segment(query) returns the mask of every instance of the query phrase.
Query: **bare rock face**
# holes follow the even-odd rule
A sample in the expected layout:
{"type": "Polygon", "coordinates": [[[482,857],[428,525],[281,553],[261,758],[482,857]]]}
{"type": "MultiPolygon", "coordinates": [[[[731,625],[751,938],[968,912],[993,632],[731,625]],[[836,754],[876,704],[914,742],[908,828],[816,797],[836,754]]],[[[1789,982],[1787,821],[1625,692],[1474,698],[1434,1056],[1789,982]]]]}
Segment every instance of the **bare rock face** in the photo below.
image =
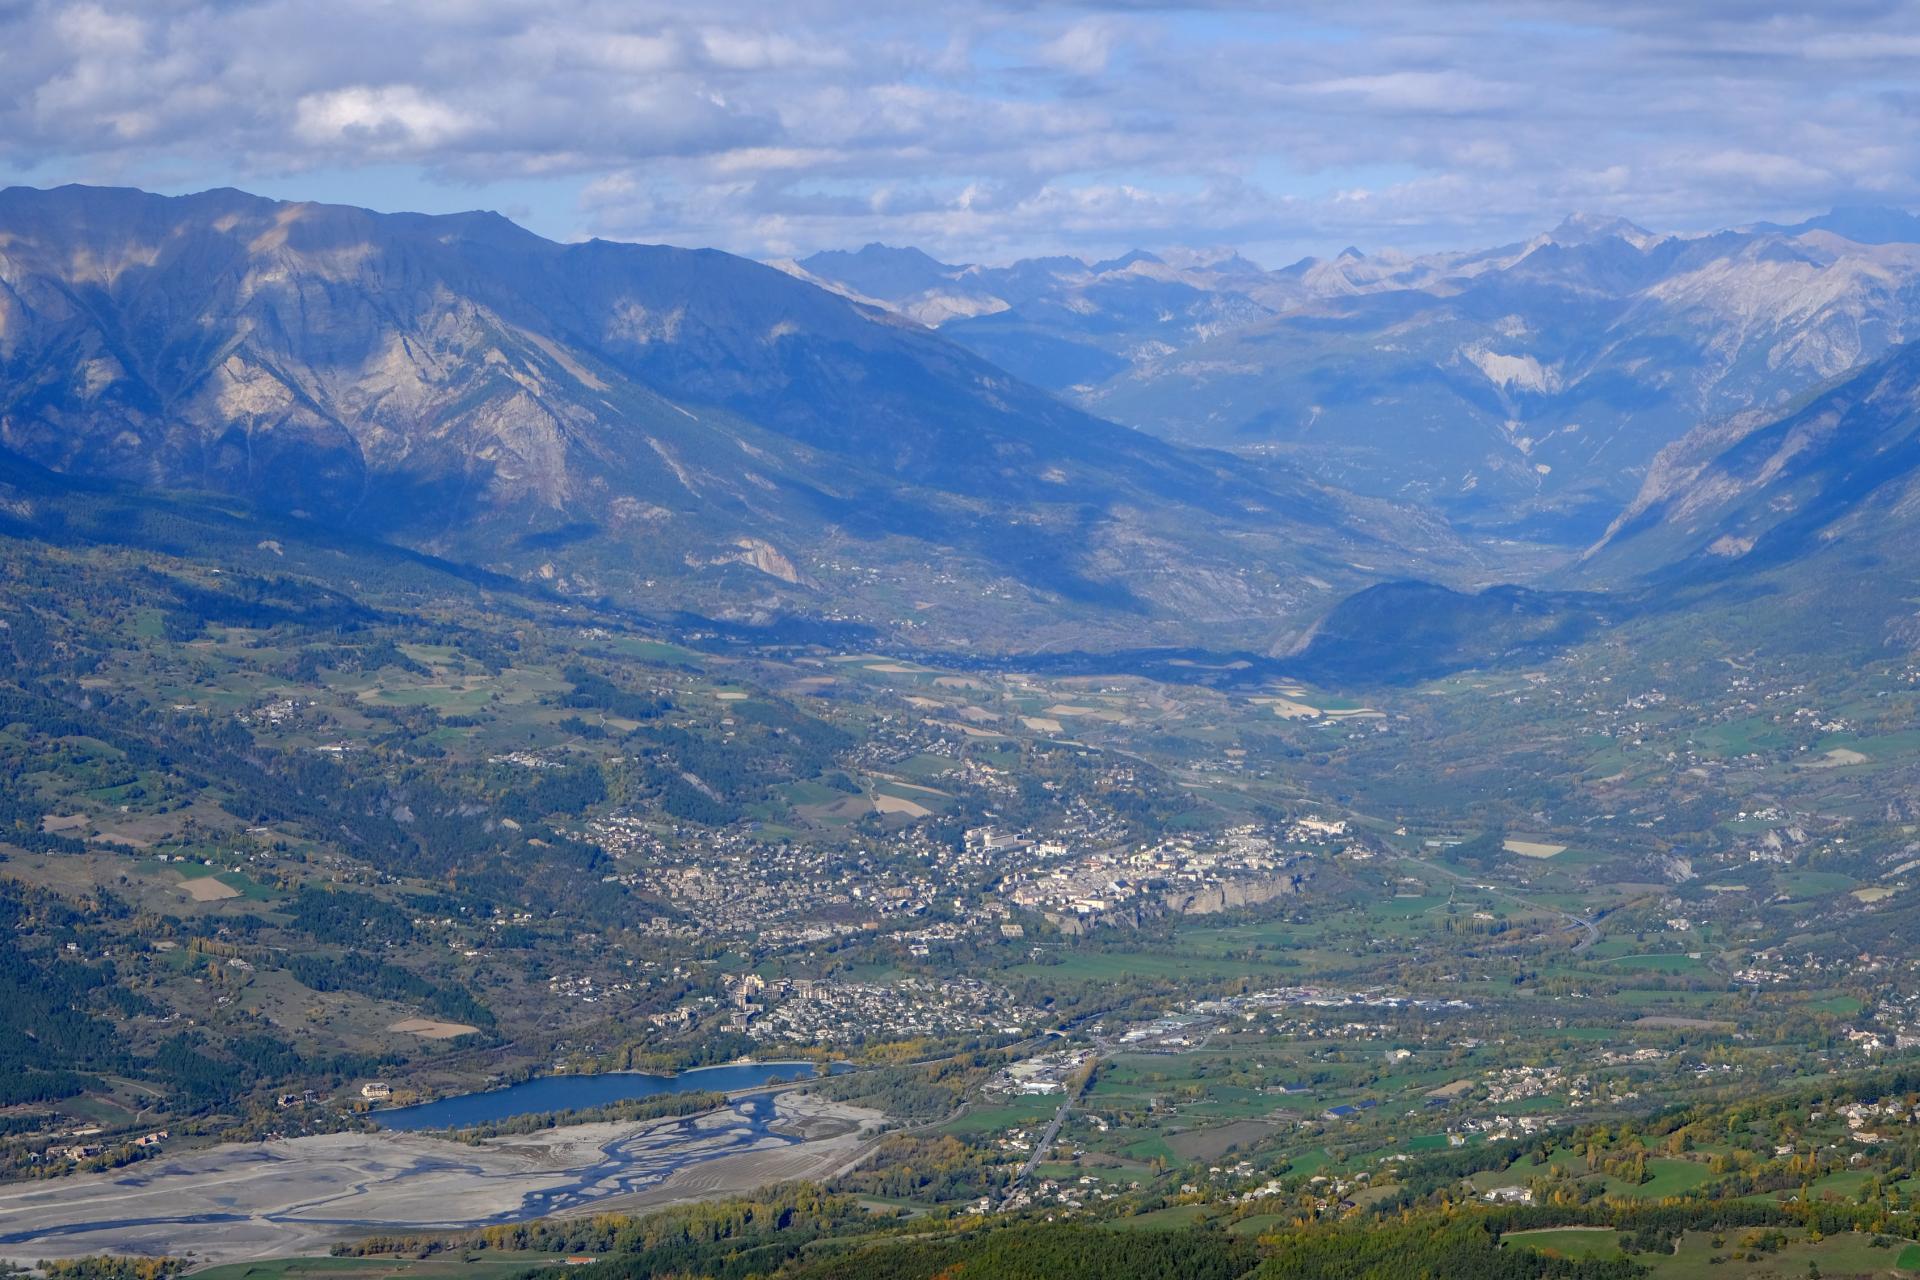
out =
{"type": "Polygon", "coordinates": [[[1207,915],[1265,903],[1279,897],[1300,892],[1303,878],[1299,873],[1281,872],[1268,877],[1231,879],[1199,890],[1170,891],[1162,897],[1166,909],[1176,914],[1207,915]]]}
{"type": "Polygon", "coordinates": [[[740,561],[761,572],[790,584],[799,585],[802,581],[802,575],[789,559],[775,547],[761,539],[743,537],[735,541],[740,553],[740,561]]]}
{"type": "Polygon", "coordinates": [[[1135,927],[1165,915],[1211,915],[1262,904],[1305,891],[1307,874],[1283,870],[1267,875],[1239,876],[1197,889],[1175,889],[1162,892],[1157,897],[1140,900],[1141,904],[1086,916],[1050,911],[1044,913],[1046,919],[1068,936],[1080,936],[1101,925],[1135,927]]]}
{"type": "Polygon", "coordinates": [[[0,193],[0,275],[8,301],[0,363],[10,393],[0,417],[0,443],[56,468],[150,484],[227,490],[295,509],[405,518],[379,509],[381,495],[402,500],[421,487],[466,491],[480,505],[538,504],[559,509],[574,495],[573,437],[594,430],[599,414],[578,395],[578,376],[487,301],[460,293],[449,279],[463,243],[458,232],[435,241],[406,233],[415,223],[331,207],[277,204],[223,191],[173,202],[130,192],[67,190],[0,193]]]}

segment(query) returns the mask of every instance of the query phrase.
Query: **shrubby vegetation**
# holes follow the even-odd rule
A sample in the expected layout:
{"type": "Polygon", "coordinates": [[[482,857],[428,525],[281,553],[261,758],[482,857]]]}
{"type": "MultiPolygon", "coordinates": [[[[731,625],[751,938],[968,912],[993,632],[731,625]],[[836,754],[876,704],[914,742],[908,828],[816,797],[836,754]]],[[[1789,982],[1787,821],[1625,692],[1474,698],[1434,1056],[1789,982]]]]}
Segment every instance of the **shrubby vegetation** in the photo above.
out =
{"type": "Polygon", "coordinates": [[[474,1143],[496,1136],[533,1133],[569,1125],[612,1122],[624,1122],[696,1115],[717,1109],[727,1102],[724,1092],[692,1091],[621,1100],[596,1106],[517,1116],[503,1120],[451,1130],[449,1135],[465,1142],[474,1143]]]}
{"type": "Polygon", "coordinates": [[[101,1255],[77,1258],[41,1261],[36,1264],[36,1270],[47,1280],[163,1280],[184,1273],[192,1264],[188,1259],[167,1257],[134,1257],[101,1255]]]}

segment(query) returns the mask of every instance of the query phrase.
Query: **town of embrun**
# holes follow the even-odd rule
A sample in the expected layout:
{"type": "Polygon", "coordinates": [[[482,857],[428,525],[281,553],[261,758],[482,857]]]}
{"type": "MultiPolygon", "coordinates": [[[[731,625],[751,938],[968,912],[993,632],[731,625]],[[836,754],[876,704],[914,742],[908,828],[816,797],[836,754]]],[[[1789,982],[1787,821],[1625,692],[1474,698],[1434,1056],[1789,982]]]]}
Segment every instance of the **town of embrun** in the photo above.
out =
{"type": "Polygon", "coordinates": [[[1920,1280],[1920,214],[1920,4],[1912,0],[1146,0],[955,0],[947,6],[768,0],[0,0],[0,1276],[79,1280],[1445,1280],[1920,1280]]]}

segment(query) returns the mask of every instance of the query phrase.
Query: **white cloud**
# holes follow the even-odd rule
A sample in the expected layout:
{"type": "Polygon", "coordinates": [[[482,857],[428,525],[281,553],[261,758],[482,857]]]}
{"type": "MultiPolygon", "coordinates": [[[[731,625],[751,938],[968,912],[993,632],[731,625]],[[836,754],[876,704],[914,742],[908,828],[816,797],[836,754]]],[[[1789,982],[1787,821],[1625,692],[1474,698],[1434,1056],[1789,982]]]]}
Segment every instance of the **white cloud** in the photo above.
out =
{"type": "Polygon", "coordinates": [[[1466,73],[1454,71],[1405,70],[1379,74],[1338,77],[1304,84],[1300,87],[1307,93],[1356,98],[1370,107],[1396,112],[1451,113],[1485,111],[1513,104],[1516,95],[1513,90],[1466,73]]]}
{"type": "Polygon", "coordinates": [[[705,54],[714,66],[731,70],[750,70],[757,71],[794,69],[829,70],[844,68],[851,63],[851,55],[845,50],[814,41],[766,32],[749,32],[736,29],[717,28],[704,31],[701,38],[705,54]]]}
{"type": "Polygon", "coordinates": [[[146,24],[135,14],[109,12],[96,4],[78,4],[62,9],[53,19],[54,26],[66,42],[80,55],[87,58],[128,57],[139,53],[145,45],[146,24]]]}
{"type": "Polygon", "coordinates": [[[1120,39],[1120,28],[1113,20],[1101,18],[1077,22],[1040,47],[1038,54],[1042,63],[1081,76],[1092,76],[1106,70],[1120,39]]]}
{"type": "Polygon", "coordinates": [[[429,150],[472,132],[477,122],[467,115],[409,85],[357,86],[301,97],[296,104],[294,131],[300,139],[318,146],[350,144],[385,153],[429,150]]]}
{"type": "Polygon", "coordinates": [[[636,75],[657,74],[684,68],[690,56],[686,42],[675,33],[663,32],[599,31],[563,28],[544,23],[515,36],[516,60],[528,65],[561,71],[589,69],[636,75]]]}
{"type": "Polygon", "coordinates": [[[336,0],[325,8],[300,0],[0,0],[0,167],[29,178],[220,184],[384,165],[451,188],[545,193],[541,230],[713,243],[750,253],[910,239],[955,258],[1163,243],[1315,246],[1500,242],[1587,208],[1677,229],[1801,213],[1860,194],[1920,205],[1920,95],[1909,89],[1920,21],[1914,0],[1788,0],[1759,17],[1737,0],[1373,0],[1307,0],[1240,7],[1104,0],[960,0],[939,9],[853,0],[733,0],[724,15],[696,0],[336,0]]]}

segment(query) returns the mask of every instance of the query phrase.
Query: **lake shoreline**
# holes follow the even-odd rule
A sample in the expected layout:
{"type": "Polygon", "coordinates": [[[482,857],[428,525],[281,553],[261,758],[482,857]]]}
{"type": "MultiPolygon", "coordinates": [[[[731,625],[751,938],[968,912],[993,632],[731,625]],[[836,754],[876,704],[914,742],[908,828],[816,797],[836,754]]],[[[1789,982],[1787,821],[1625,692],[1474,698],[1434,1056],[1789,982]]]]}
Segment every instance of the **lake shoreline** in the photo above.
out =
{"type": "Polygon", "coordinates": [[[693,1068],[673,1074],[630,1070],[542,1075],[508,1085],[453,1094],[422,1102],[367,1111],[364,1118],[386,1130],[403,1132],[456,1131],[532,1116],[557,1115],[658,1096],[696,1092],[733,1093],[762,1088],[778,1080],[809,1080],[829,1074],[832,1069],[806,1060],[763,1061],[750,1060],[693,1068]],[[807,1068],[808,1075],[795,1075],[794,1068],[807,1068]]]}

